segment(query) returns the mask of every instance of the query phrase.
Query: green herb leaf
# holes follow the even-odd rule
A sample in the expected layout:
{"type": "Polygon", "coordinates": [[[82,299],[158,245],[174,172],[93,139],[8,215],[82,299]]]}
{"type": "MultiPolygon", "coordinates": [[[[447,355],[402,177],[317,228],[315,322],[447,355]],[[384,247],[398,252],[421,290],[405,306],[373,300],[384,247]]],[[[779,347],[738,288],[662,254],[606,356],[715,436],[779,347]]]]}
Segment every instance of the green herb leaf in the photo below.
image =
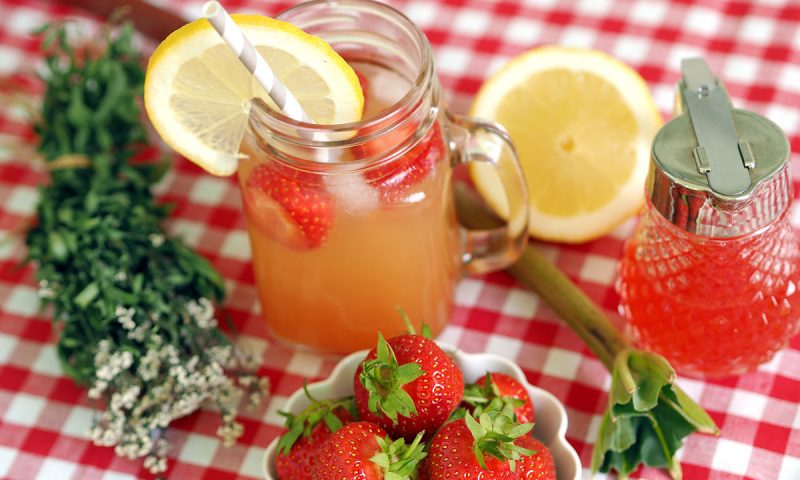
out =
{"type": "MultiPolygon", "coordinates": [[[[224,282],[207,261],[164,231],[161,224],[171,209],[155,201],[152,184],[162,177],[167,163],[139,166],[131,162],[146,140],[140,104],[144,77],[143,64],[134,47],[131,27],[101,29],[101,38],[72,47],[63,22],[38,29],[47,50],[43,78],[46,87],[34,128],[38,136],[38,151],[49,164],[51,179],[39,188],[36,225],[27,232],[28,262],[36,265],[42,304],[51,306],[60,335],[56,348],[63,371],[81,385],[91,385],[101,404],[108,406],[113,395],[123,390],[136,392],[135,407],[124,405],[118,443],[152,443],[152,451],[137,454],[163,456],[163,431],[173,419],[191,412],[179,403],[189,394],[218,403],[224,421],[220,431],[226,444],[241,434],[241,425],[236,423],[231,388],[225,373],[239,376],[234,388],[250,386],[248,400],[253,405],[264,395],[264,383],[256,377],[225,334],[213,325],[214,303],[224,298],[224,282]],[[142,373],[148,351],[169,356],[169,361],[151,361],[148,375],[142,373]],[[191,378],[202,372],[212,378],[204,387],[191,378]],[[105,369],[104,378],[98,378],[99,369],[105,369]],[[175,381],[183,375],[189,380],[175,381]]],[[[297,438],[305,432],[302,423],[287,436],[297,438]]],[[[318,420],[335,425],[335,418],[320,413],[318,420]]]]}
{"type": "Polygon", "coordinates": [[[84,287],[84,289],[75,297],[74,301],[77,306],[81,308],[86,308],[97,296],[99,292],[99,288],[96,283],[92,282],[84,287]]]}

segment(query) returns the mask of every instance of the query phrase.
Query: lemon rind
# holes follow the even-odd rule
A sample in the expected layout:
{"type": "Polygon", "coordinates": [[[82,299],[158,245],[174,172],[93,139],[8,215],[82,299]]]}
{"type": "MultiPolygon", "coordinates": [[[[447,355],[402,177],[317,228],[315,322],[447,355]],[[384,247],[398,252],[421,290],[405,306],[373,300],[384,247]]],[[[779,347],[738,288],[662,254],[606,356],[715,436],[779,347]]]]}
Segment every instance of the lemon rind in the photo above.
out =
{"type": "MultiPolygon", "coordinates": [[[[566,216],[558,216],[544,213],[531,206],[529,217],[529,234],[537,239],[570,243],[580,243],[597,238],[611,231],[633,215],[642,207],[644,199],[644,185],[649,165],[651,140],[662,123],[661,116],[651,96],[646,83],[636,71],[622,62],[602,52],[581,48],[550,46],[531,50],[514,58],[499,70],[480,88],[469,114],[481,118],[494,119],[503,96],[519,85],[519,79],[524,79],[535,73],[552,69],[572,69],[597,74],[615,86],[633,114],[639,127],[636,149],[637,160],[627,182],[620,187],[616,196],[609,202],[593,211],[566,216]]],[[[504,218],[508,218],[508,206],[502,186],[492,179],[481,174],[486,165],[472,164],[470,168],[470,174],[478,190],[492,209],[504,218]]],[[[524,172],[529,176],[536,172],[524,172]]]]}
{"type": "MultiPolygon", "coordinates": [[[[168,36],[158,47],[149,61],[144,88],[144,105],[152,124],[164,141],[179,153],[214,175],[226,176],[235,173],[240,153],[216,149],[198,140],[194,132],[184,126],[173,109],[162,107],[168,105],[173,94],[172,83],[184,61],[195,57],[210,48],[224,43],[206,19],[199,19],[180,28],[168,36]]],[[[288,45],[303,47],[297,56],[309,64],[325,66],[327,73],[336,70],[340,75],[325,75],[326,80],[331,82],[331,95],[337,95],[337,110],[333,123],[346,123],[359,120],[363,111],[364,100],[358,77],[350,66],[323,40],[308,34],[288,23],[257,15],[247,15],[233,14],[233,18],[255,46],[284,47],[288,45]],[[353,92],[351,102],[343,92],[353,92]]],[[[243,109],[248,109],[247,99],[243,99],[243,109]]]]}

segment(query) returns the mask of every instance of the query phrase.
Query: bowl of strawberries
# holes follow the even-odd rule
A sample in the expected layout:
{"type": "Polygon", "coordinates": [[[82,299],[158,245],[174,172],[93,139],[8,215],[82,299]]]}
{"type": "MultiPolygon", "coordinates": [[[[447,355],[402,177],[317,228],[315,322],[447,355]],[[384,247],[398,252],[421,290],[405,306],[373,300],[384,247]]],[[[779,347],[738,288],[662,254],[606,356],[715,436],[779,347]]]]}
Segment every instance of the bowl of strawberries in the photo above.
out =
{"type": "Polygon", "coordinates": [[[551,394],[528,383],[522,370],[512,361],[495,354],[464,352],[421,335],[411,333],[387,339],[379,336],[375,349],[353,353],[341,360],[327,379],[307,385],[289,398],[284,410],[286,431],[269,445],[265,454],[265,478],[269,480],[415,479],[420,480],[452,480],[461,478],[547,480],[575,480],[581,478],[580,458],[566,440],[567,416],[562,404],[551,394]]]}

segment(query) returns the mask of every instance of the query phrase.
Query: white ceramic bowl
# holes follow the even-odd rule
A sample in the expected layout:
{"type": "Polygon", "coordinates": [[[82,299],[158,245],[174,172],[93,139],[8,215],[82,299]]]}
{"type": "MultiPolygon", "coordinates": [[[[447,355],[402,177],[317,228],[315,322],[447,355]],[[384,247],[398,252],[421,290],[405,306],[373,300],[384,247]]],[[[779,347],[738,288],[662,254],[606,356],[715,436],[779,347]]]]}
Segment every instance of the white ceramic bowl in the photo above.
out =
{"type": "MultiPolygon", "coordinates": [[[[533,430],[533,436],[546,445],[552,454],[555,462],[558,480],[578,480],[581,475],[581,465],[578,455],[565,438],[568,421],[565,409],[556,397],[544,390],[529,384],[519,366],[504,357],[487,353],[467,353],[440,343],[441,348],[453,353],[454,360],[463,372],[465,383],[475,382],[488,371],[499,372],[509,374],[525,386],[534,404],[535,414],[535,426],[533,430]]],[[[337,364],[329,377],[325,380],[307,385],[311,395],[319,399],[325,399],[345,397],[353,394],[353,377],[358,364],[365,358],[367,351],[358,351],[344,358],[337,364]]],[[[300,388],[289,398],[283,410],[296,414],[300,412],[309,405],[309,401],[300,388]]],[[[277,480],[274,464],[276,454],[277,438],[266,449],[264,463],[265,479],[270,480],[277,480]]]]}

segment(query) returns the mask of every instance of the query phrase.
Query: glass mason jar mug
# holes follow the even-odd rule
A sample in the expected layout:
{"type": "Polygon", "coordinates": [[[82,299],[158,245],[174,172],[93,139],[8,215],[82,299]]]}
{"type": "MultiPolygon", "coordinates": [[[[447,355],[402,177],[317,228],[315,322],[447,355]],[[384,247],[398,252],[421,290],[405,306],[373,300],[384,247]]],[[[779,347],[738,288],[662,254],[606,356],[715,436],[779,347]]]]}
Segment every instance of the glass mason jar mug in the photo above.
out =
{"type": "Polygon", "coordinates": [[[239,177],[253,255],[253,264],[263,316],[272,335],[279,340],[320,351],[344,353],[374,345],[378,331],[389,337],[407,329],[397,310],[402,309],[416,325],[424,321],[436,335],[446,324],[452,311],[454,287],[463,270],[480,273],[502,268],[514,261],[527,241],[527,194],[523,176],[507,134],[495,125],[448,113],[442,106],[429,43],[411,21],[391,7],[368,0],[335,1],[316,1],[298,5],[277,17],[329,42],[362,77],[365,94],[364,121],[341,125],[315,125],[293,121],[254,100],[249,127],[242,141],[239,177]],[[508,225],[496,230],[467,231],[457,224],[451,181],[453,166],[468,162],[493,163],[507,193],[508,225]]]}

